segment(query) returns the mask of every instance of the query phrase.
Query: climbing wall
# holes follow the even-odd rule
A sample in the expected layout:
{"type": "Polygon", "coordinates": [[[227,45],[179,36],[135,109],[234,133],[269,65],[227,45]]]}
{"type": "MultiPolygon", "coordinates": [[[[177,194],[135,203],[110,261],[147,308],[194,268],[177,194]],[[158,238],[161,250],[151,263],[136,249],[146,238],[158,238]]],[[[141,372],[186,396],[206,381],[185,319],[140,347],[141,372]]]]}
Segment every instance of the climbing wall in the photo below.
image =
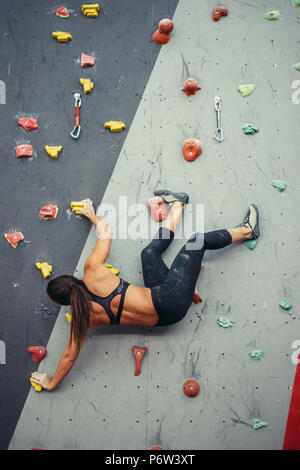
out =
{"type": "MultiPolygon", "coordinates": [[[[242,243],[216,252],[206,253],[198,287],[203,303],[192,307],[183,321],[173,326],[161,328],[103,326],[89,331],[89,340],[71,373],[55,391],[38,393],[30,391],[11,443],[11,450],[38,447],[45,449],[146,449],[159,444],[165,449],[280,449],[282,445],[296,365],[291,362],[292,344],[299,335],[299,274],[297,254],[299,233],[298,209],[300,200],[298,176],[300,168],[296,136],[299,128],[299,106],[292,99],[292,83],[300,77],[292,66],[299,61],[299,26],[300,9],[293,8],[288,1],[273,0],[272,8],[281,10],[279,21],[266,21],[263,16],[267,7],[264,1],[227,0],[229,15],[216,23],[211,20],[213,1],[180,0],[173,19],[175,26],[170,43],[162,47],[101,203],[119,205],[119,196],[126,195],[129,203],[145,203],[154,189],[162,187],[187,191],[193,204],[204,204],[206,231],[240,224],[250,201],[260,207],[262,236],[253,252],[242,243]],[[204,153],[193,163],[186,162],[181,155],[181,143],[188,137],[201,138],[204,153]],[[213,98],[216,94],[222,98],[222,122],[224,141],[220,143],[212,139],[216,126],[213,98]],[[135,344],[148,347],[140,376],[134,377],[134,362],[130,346],[135,344]],[[200,383],[200,394],[193,399],[183,395],[182,384],[191,377],[200,383]],[[189,98],[181,91],[185,79],[190,76],[198,80],[201,90],[189,98]],[[243,98],[236,89],[241,83],[254,83],[257,89],[250,97],[243,98]],[[243,122],[258,124],[260,132],[254,136],[242,134],[243,122]],[[235,321],[233,328],[223,329],[215,322],[219,316],[227,316],[235,321]],[[262,349],[266,353],[262,361],[251,361],[248,354],[252,349],[262,349]],[[270,185],[275,178],[288,181],[287,189],[281,193],[270,185]],[[255,418],[268,422],[268,426],[258,430],[253,430],[252,423],[255,418]],[[281,309],[278,302],[288,298],[294,306],[288,312],[281,309]]],[[[140,251],[149,241],[142,239],[113,240],[109,262],[121,269],[121,275],[130,282],[142,285],[140,251]]],[[[67,341],[69,326],[65,318],[66,308],[61,308],[47,347],[48,353],[38,371],[53,374],[67,341]]],[[[83,275],[83,263],[97,239],[92,228],[75,271],[78,276],[83,275]]],[[[177,238],[166,254],[165,259],[169,265],[184,241],[177,238]]]]}

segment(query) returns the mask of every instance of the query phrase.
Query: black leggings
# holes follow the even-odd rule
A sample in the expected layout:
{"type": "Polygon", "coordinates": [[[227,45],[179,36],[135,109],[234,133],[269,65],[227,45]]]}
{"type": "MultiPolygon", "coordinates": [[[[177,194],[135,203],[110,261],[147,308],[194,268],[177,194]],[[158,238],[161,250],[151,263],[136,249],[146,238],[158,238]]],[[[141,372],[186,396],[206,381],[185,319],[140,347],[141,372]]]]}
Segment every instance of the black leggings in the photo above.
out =
{"type": "Polygon", "coordinates": [[[144,283],[145,286],[151,289],[153,304],[158,314],[159,318],[157,326],[163,326],[175,323],[183,319],[192,303],[194,293],[196,284],[200,271],[202,260],[205,250],[214,250],[222,248],[232,243],[232,239],[230,233],[225,229],[213,231],[203,234],[197,233],[192,236],[177,255],[169,270],[161,256],[170,244],[174,237],[174,233],[168,229],[161,227],[149,245],[143,249],[141,254],[144,283]]]}

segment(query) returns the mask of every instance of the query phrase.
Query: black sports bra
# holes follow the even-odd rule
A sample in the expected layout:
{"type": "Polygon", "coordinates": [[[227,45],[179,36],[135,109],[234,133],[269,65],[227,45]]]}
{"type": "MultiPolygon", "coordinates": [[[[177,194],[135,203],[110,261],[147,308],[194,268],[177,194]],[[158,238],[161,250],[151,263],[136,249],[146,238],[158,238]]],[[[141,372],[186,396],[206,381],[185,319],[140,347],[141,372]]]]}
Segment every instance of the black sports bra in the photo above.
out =
{"type": "Polygon", "coordinates": [[[91,300],[100,305],[104,308],[110,320],[111,324],[120,324],[120,320],[122,312],[126,293],[129,283],[120,278],[120,282],[117,288],[112,291],[107,297],[101,297],[93,293],[84,285],[84,289],[90,294],[91,300]],[[110,306],[113,299],[115,297],[121,293],[121,296],[118,310],[117,315],[114,315],[112,311],[110,306]]]}

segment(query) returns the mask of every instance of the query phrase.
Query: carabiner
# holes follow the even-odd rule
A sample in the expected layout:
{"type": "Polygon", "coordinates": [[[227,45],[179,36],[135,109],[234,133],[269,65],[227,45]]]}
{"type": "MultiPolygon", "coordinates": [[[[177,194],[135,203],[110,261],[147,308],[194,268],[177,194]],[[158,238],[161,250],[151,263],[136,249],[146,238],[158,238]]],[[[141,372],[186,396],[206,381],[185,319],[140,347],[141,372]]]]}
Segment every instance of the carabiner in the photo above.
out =
{"type": "Polygon", "coordinates": [[[221,99],[217,96],[214,97],[216,114],[217,122],[217,128],[214,137],[218,142],[220,142],[224,140],[223,131],[221,127],[220,110],[220,105],[221,99]]]}
{"type": "Polygon", "coordinates": [[[74,93],[75,105],[75,125],[71,133],[70,134],[74,139],[78,139],[81,131],[81,127],[79,123],[80,121],[80,113],[81,101],[81,97],[80,93],[74,93]]]}

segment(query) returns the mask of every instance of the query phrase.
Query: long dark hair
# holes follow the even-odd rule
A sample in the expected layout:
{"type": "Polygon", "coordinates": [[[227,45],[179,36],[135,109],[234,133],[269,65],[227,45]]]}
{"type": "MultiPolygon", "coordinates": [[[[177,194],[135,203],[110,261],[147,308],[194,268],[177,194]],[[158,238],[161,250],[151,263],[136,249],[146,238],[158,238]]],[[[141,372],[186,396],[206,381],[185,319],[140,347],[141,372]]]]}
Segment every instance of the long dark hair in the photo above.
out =
{"type": "Polygon", "coordinates": [[[72,317],[71,322],[70,342],[74,341],[76,348],[76,353],[78,354],[85,341],[86,341],[91,307],[90,298],[84,287],[84,282],[72,276],[66,275],[62,275],[50,280],[47,287],[47,294],[52,300],[62,305],[70,305],[72,317]]]}

